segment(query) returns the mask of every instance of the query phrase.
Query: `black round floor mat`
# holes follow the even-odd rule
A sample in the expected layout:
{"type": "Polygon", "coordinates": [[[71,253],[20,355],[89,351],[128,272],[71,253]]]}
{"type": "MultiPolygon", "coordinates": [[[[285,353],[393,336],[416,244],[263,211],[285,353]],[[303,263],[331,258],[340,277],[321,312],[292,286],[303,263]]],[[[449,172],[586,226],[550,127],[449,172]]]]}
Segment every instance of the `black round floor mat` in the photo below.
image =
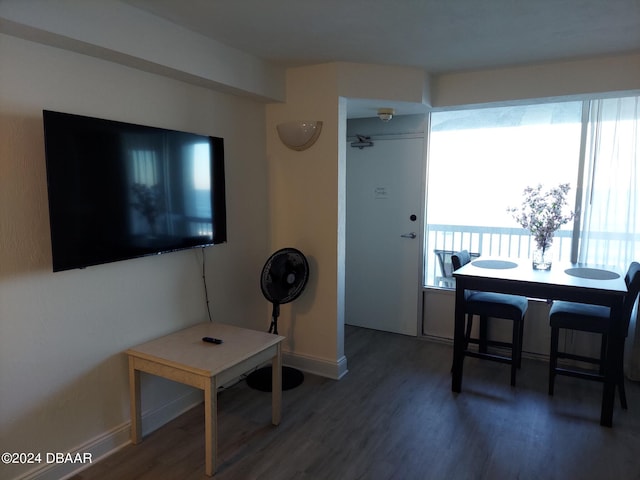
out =
{"type": "MultiPolygon", "coordinates": [[[[272,392],[272,368],[269,366],[258,369],[247,376],[246,381],[249,386],[254,389],[265,392],[272,392]]],[[[301,384],[304,380],[304,374],[299,370],[286,366],[282,368],[282,389],[283,391],[295,388],[301,384]]]]}

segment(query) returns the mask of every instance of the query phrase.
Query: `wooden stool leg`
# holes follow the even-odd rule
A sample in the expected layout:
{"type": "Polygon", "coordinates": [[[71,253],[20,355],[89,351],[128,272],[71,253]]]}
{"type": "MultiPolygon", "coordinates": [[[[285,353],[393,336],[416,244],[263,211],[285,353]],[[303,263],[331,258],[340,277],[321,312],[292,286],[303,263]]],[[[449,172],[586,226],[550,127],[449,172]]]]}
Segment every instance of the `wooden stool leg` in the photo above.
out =
{"type": "Polygon", "coordinates": [[[619,355],[619,367],[618,388],[620,397],[621,407],[626,410],[628,407],[627,403],[625,387],[624,382],[625,382],[624,369],[624,350],[619,355]]]}
{"type": "Polygon", "coordinates": [[[549,376],[548,395],[554,395],[554,389],[555,371],[557,367],[557,359],[558,345],[559,329],[556,327],[551,327],[551,342],[550,351],[549,372],[549,376]]]}
{"type": "Polygon", "coordinates": [[[624,374],[622,374],[620,380],[619,378],[618,386],[620,398],[621,406],[623,409],[627,410],[628,408],[626,397],[626,393],[624,383],[624,374]]]}
{"type": "Polygon", "coordinates": [[[522,319],[518,322],[519,328],[519,343],[518,348],[519,346],[518,355],[518,368],[521,368],[522,353],[523,345],[523,337],[524,323],[524,319],[522,319]]]}
{"type": "Polygon", "coordinates": [[[488,326],[488,320],[486,316],[481,316],[479,324],[479,351],[483,353],[487,353],[488,326]]]}
{"type": "Polygon", "coordinates": [[[520,330],[518,326],[518,322],[514,321],[513,325],[512,334],[512,341],[511,364],[511,386],[515,386],[516,382],[516,372],[518,367],[519,359],[519,353],[518,353],[520,349],[519,345],[520,339],[520,330]]]}
{"type": "Polygon", "coordinates": [[[606,357],[607,337],[608,336],[603,334],[601,337],[600,359],[599,368],[599,374],[602,375],[604,374],[604,360],[606,357]]]}
{"type": "Polygon", "coordinates": [[[473,322],[473,313],[472,315],[471,313],[467,315],[467,321],[465,333],[465,350],[467,350],[468,349],[469,339],[471,337],[471,333],[473,322]]]}

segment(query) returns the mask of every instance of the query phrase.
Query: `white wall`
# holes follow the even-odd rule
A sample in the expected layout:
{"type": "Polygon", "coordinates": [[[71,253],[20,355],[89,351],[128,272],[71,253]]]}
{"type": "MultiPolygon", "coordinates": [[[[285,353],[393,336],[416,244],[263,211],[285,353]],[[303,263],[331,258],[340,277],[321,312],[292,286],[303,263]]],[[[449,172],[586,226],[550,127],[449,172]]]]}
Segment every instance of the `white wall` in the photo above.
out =
{"type": "MultiPolygon", "coordinates": [[[[228,243],[206,249],[206,269],[213,320],[267,330],[268,311],[259,288],[259,274],[269,250],[269,228],[266,174],[264,106],[253,101],[220,93],[101,60],[0,34],[0,452],[71,452],[76,450],[100,452],[128,440],[128,390],[125,348],[207,319],[202,282],[202,252],[198,249],[52,274],[41,109],[50,109],[219,136],[225,138],[228,218],[228,243]]],[[[143,379],[143,407],[147,426],[163,421],[200,398],[198,392],[150,377],[143,379]]],[[[16,478],[35,466],[0,465],[0,478],[16,478]]]]}
{"type": "Polygon", "coordinates": [[[481,104],[526,101],[549,98],[561,99],[595,97],[610,95],[617,95],[621,92],[640,92],[640,52],[623,55],[597,57],[570,61],[444,74],[432,77],[432,107],[437,108],[461,107],[481,104]]]}
{"type": "Polygon", "coordinates": [[[48,0],[1,0],[0,5],[0,32],[104,59],[215,89],[272,101],[283,101],[285,69],[232,48],[119,0],[54,1],[48,0]]]}
{"type": "Polygon", "coordinates": [[[340,128],[344,128],[339,120],[339,101],[335,86],[335,65],[328,65],[291,69],[287,75],[287,104],[272,104],[267,107],[267,152],[269,167],[271,243],[273,250],[285,247],[299,248],[308,258],[310,266],[310,279],[305,291],[296,301],[282,307],[279,332],[288,338],[284,343],[285,358],[295,365],[336,379],[346,372],[343,344],[343,325],[341,307],[343,294],[337,286],[344,267],[339,261],[343,233],[339,226],[341,190],[339,185],[340,173],[344,166],[344,155],[340,149],[340,128]],[[276,124],[293,120],[323,120],[322,130],[316,144],[302,152],[290,150],[281,143],[276,132],[276,124]]]}

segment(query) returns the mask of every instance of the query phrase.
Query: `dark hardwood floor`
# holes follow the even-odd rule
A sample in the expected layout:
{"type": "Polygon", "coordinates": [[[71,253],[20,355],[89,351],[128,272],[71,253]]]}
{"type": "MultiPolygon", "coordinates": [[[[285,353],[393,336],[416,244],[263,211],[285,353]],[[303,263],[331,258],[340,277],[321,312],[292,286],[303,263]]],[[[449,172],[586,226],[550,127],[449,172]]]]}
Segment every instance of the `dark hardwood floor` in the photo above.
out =
{"type": "MultiPolygon", "coordinates": [[[[247,480],[452,479],[640,479],[640,384],[627,382],[628,412],[620,409],[617,397],[613,429],[599,426],[601,384],[565,377],[557,377],[554,397],[547,396],[547,363],[525,358],[514,389],[509,385],[509,365],[466,358],[461,394],[453,394],[450,389],[451,346],[403,336],[347,326],[346,343],[349,372],[340,382],[307,375],[302,386],[283,393],[283,420],[277,428],[270,425],[270,394],[251,390],[244,381],[219,394],[219,468],[214,478],[247,480]]],[[[75,480],[183,479],[205,479],[203,408],[198,406],[146,437],[140,445],[130,445],[72,478],[75,480]]]]}

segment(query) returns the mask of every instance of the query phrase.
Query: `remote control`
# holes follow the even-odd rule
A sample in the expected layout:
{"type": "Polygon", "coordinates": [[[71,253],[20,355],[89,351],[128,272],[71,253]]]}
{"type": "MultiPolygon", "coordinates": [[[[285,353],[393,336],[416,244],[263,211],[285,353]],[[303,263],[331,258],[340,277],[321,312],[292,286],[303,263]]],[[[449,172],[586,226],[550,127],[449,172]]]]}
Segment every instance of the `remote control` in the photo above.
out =
{"type": "Polygon", "coordinates": [[[203,336],[202,341],[209,343],[220,344],[222,343],[222,340],[217,338],[209,337],[204,337],[203,336]]]}

